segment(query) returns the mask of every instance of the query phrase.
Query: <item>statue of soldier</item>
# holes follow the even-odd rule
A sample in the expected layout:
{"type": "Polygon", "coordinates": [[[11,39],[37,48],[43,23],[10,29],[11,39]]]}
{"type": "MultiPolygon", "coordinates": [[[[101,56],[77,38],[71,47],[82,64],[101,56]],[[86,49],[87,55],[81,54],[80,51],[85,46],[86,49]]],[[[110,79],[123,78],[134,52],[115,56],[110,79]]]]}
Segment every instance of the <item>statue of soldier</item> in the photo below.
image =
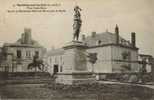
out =
{"type": "Polygon", "coordinates": [[[73,31],[74,31],[73,34],[73,40],[76,40],[74,39],[78,40],[81,26],[82,25],[81,14],[80,15],[81,8],[78,7],[80,6],[75,6],[74,10],[75,14],[74,12],[74,18],[73,31]]]}

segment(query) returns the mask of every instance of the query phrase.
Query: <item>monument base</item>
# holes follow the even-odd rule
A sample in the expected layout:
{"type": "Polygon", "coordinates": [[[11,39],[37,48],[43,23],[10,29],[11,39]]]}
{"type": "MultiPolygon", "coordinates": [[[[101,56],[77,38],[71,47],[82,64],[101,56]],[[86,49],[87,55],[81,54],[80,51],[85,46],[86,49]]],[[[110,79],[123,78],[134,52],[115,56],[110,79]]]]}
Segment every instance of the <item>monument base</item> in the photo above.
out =
{"type": "Polygon", "coordinates": [[[57,74],[56,83],[65,84],[69,85],[80,84],[88,84],[94,82],[95,82],[96,79],[93,77],[92,78],[92,73],[86,72],[79,72],[77,73],[59,73],[57,74]]]}
{"type": "Polygon", "coordinates": [[[87,65],[87,58],[86,51],[87,47],[84,43],[77,41],[73,41],[68,43],[63,47],[65,51],[63,57],[64,63],[63,67],[63,71],[58,73],[57,74],[56,83],[69,84],[84,84],[94,81],[95,78],[92,77],[92,73],[88,72],[87,65]]]}

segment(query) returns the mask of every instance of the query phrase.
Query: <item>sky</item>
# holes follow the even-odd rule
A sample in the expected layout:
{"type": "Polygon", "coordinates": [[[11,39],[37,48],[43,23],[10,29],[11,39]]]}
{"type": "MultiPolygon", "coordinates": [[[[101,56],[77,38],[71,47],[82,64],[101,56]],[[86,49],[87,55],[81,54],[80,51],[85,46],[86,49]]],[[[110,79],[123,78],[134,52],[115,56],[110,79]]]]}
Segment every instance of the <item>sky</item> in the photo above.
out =
{"type": "Polygon", "coordinates": [[[81,14],[82,21],[83,21],[81,29],[81,34],[85,34],[87,36],[91,34],[91,32],[96,31],[98,34],[107,30],[110,32],[114,32],[115,25],[118,24],[120,31],[120,35],[126,39],[130,41],[131,32],[136,32],[136,42],[139,49],[139,53],[150,54],[154,55],[154,38],[153,40],[154,34],[154,0],[4,0],[0,0],[0,44],[6,43],[4,42],[10,43],[14,42],[20,38],[25,28],[32,28],[32,35],[33,39],[38,41],[43,46],[50,49],[52,47],[59,48],[63,46],[68,42],[72,41],[73,34],[73,27],[72,29],[73,21],[73,9],[75,5],[79,5],[82,9],[81,14]],[[15,7],[12,5],[21,4],[31,4],[58,4],[58,6],[52,6],[48,9],[55,10],[65,10],[65,12],[60,12],[40,13],[8,13],[8,10],[14,9],[18,10],[24,7],[15,7]]]}

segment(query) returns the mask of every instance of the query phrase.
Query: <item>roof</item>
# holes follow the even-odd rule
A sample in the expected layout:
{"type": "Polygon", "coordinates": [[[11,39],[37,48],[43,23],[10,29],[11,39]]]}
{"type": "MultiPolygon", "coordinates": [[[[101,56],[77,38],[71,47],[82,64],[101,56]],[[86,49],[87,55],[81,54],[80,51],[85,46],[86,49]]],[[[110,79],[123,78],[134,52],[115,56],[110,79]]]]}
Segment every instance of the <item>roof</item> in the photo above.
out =
{"type": "Polygon", "coordinates": [[[14,42],[16,43],[4,43],[4,47],[24,47],[37,48],[41,48],[43,47],[39,44],[33,43],[35,44],[22,44],[18,42],[14,42]]]}
{"type": "Polygon", "coordinates": [[[44,46],[42,46],[36,41],[32,39],[31,38],[31,43],[27,44],[26,43],[22,43],[21,37],[20,39],[19,39],[14,43],[4,43],[4,47],[24,47],[37,48],[42,48],[44,46]]]}
{"type": "Polygon", "coordinates": [[[64,49],[60,48],[62,49],[55,49],[48,51],[46,55],[48,56],[52,56],[63,55],[64,53],[64,49]]]}
{"type": "MultiPolygon", "coordinates": [[[[84,42],[88,45],[87,46],[91,47],[99,45],[114,44],[116,44],[116,34],[109,32],[102,32],[104,33],[99,33],[95,34],[95,36],[94,37],[90,36],[88,36],[86,37],[84,42]]],[[[120,36],[119,37],[119,43],[124,45],[127,46],[132,47],[132,43],[131,45],[130,41],[126,40],[120,36]]]]}

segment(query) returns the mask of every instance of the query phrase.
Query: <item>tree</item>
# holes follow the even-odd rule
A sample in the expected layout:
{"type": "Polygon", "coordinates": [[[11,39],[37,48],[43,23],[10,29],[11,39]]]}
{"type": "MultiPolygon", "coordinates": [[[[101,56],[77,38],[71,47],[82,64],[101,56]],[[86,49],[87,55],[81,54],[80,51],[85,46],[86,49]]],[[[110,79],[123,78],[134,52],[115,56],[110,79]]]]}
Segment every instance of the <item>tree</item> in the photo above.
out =
{"type": "Polygon", "coordinates": [[[38,53],[36,53],[33,58],[33,62],[28,65],[28,69],[36,68],[35,69],[36,72],[37,67],[38,69],[43,71],[44,70],[44,66],[43,61],[42,59],[39,59],[39,57],[38,53]]]}
{"type": "Polygon", "coordinates": [[[89,53],[88,58],[89,56],[89,62],[92,62],[90,63],[95,64],[97,60],[97,53],[89,53]]]}
{"type": "Polygon", "coordinates": [[[146,81],[146,77],[144,76],[148,76],[146,74],[147,72],[146,67],[146,63],[147,65],[146,59],[142,59],[142,61],[138,63],[142,64],[142,66],[139,71],[139,78],[140,78],[142,83],[145,83],[146,81]]]}
{"type": "Polygon", "coordinates": [[[92,65],[92,72],[94,72],[94,64],[96,63],[97,59],[97,53],[89,53],[88,55],[89,61],[92,65]]]}

